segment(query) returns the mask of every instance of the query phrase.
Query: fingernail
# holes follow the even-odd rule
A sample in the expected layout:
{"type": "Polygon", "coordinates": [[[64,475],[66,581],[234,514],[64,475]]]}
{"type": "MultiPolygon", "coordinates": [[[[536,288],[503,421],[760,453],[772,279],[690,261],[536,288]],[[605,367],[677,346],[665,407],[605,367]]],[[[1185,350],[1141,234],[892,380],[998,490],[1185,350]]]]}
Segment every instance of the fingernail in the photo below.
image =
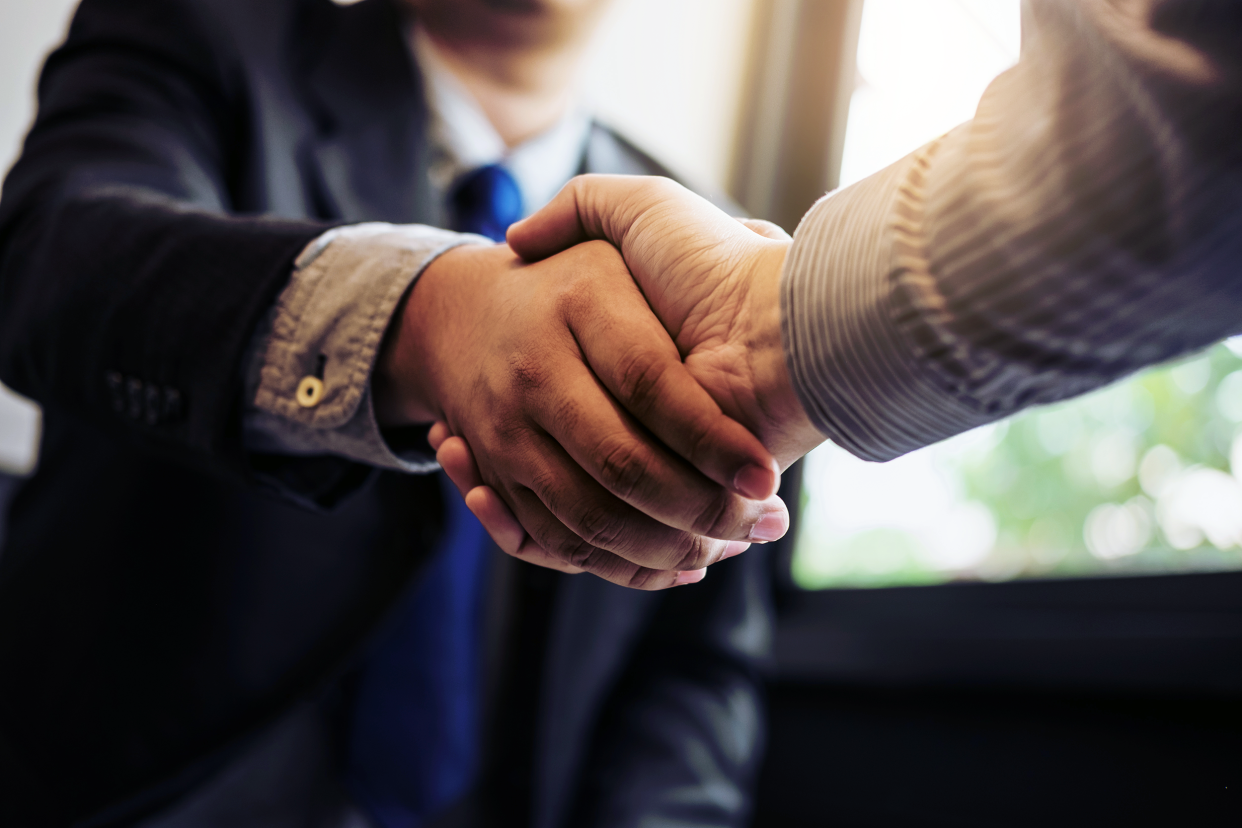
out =
{"type": "Polygon", "coordinates": [[[732,541],[727,543],[725,550],[720,559],[723,560],[739,555],[747,550],[751,544],[747,542],[737,541],[732,541]]]}
{"type": "Polygon", "coordinates": [[[706,568],[690,571],[682,571],[678,573],[674,581],[674,586],[686,585],[699,582],[703,580],[706,573],[706,568]]]}
{"type": "Polygon", "coordinates": [[[737,492],[745,497],[756,500],[764,500],[774,492],[774,473],[771,469],[756,465],[747,465],[737,472],[734,479],[734,487],[737,492]]]}
{"type": "Polygon", "coordinates": [[[776,540],[784,536],[788,528],[789,521],[786,513],[782,511],[774,511],[766,514],[751,528],[750,539],[755,542],[767,542],[776,540]]]}

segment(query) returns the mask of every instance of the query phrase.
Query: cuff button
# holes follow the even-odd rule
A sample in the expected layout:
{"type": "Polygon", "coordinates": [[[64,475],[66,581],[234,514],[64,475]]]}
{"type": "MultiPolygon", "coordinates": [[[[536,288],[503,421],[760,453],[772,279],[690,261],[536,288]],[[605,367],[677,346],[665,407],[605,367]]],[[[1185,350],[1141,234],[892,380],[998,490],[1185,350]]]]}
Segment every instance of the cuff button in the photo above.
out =
{"type": "Polygon", "coordinates": [[[299,405],[304,408],[311,408],[317,406],[322,399],[325,390],[323,380],[313,376],[306,376],[301,380],[297,389],[296,396],[299,405]]]}

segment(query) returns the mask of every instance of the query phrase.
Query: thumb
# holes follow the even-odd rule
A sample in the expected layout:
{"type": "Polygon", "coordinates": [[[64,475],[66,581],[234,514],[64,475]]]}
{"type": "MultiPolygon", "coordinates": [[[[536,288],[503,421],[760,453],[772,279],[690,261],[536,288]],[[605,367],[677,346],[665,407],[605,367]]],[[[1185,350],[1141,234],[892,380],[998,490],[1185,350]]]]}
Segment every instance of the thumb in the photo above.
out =
{"type": "Polygon", "coordinates": [[[653,176],[637,176],[589,174],[574,177],[544,208],[509,227],[506,240],[515,253],[527,261],[537,261],[589,240],[605,239],[624,252],[626,242],[639,218],[654,205],[691,196],[690,192],[669,179],[653,176]]]}
{"type": "MultiPolygon", "coordinates": [[[[506,233],[506,240],[513,251],[527,262],[538,261],[580,243],[597,237],[589,235],[581,220],[582,208],[580,201],[587,188],[582,185],[580,176],[570,180],[548,204],[530,216],[511,225],[506,233]]],[[[590,178],[601,178],[605,176],[590,176],[590,178]]]]}

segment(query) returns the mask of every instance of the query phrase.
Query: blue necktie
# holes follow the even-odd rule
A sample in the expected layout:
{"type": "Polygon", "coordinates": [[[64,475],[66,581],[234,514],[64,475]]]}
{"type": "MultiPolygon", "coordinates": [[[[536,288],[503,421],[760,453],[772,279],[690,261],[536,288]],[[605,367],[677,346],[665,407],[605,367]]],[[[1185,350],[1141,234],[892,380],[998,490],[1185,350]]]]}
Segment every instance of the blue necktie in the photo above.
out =
{"type": "Polygon", "coordinates": [[[521,191],[515,179],[504,167],[494,164],[481,167],[459,177],[453,185],[449,200],[450,226],[455,230],[480,234],[498,242],[503,241],[509,225],[523,218],[523,201],[521,191]]]}
{"type": "MultiPolygon", "coordinates": [[[[453,484],[440,474],[446,507],[446,525],[441,541],[421,579],[369,659],[359,682],[347,745],[346,782],[358,803],[380,828],[417,828],[467,792],[477,768],[480,737],[479,702],[482,603],[488,541],[485,531],[463,503],[453,484]]],[[[448,206],[453,229],[502,240],[509,225],[522,216],[522,198],[516,182],[504,168],[491,164],[460,177],[452,189],[448,206]]]]}

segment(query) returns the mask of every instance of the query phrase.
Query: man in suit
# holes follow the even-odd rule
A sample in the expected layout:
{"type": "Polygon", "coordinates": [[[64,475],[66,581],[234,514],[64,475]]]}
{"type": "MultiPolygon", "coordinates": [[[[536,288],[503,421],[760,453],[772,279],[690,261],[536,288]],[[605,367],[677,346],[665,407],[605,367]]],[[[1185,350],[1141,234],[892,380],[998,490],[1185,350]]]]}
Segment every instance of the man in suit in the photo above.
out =
{"type": "Polygon", "coordinates": [[[585,246],[548,266],[522,267],[505,248],[480,245],[579,171],[664,174],[660,166],[614,133],[571,110],[567,78],[601,4],[288,0],[86,0],[41,78],[39,115],[0,202],[0,364],[4,381],[45,407],[40,469],[14,494],[0,569],[0,821],[7,825],[428,824],[634,825],[653,819],[725,826],[743,823],[762,737],[756,665],[766,646],[769,614],[763,559],[753,551],[720,565],[702,585],[665,593],[630,590],[591,576],[573,578],[481,550],[482,532],[432,471],[424,424],[440,417],[474,446],[478,471],[505,496],[481,504],[485,517],[519,515],[534,527],[505,551],[571,571],[589,569],[621,584],[655,588],[702,579],[702,567],[784,532],[770,455],[694,384],[611,246],[585,246]],[[645,376],[682,379],[659,394],[628,381],[620,357],[645,376]]]}

